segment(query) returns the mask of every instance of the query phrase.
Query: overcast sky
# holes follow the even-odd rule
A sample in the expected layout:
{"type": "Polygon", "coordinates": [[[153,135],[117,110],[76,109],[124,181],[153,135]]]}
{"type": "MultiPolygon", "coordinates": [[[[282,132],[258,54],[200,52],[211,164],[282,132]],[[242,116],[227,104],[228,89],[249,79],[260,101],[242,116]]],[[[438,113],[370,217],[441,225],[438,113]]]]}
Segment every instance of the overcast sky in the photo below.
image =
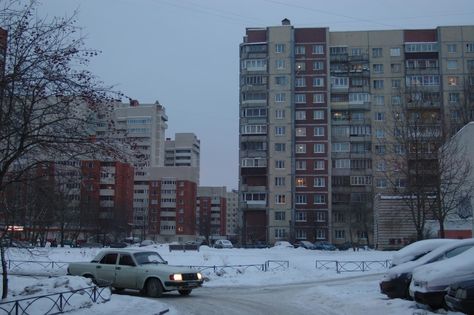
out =
{"type": "Polygon", "coordinates": [[[194,132],[201,141],[201,186],[227,186],[228,190],[238,188],[238,143],[239,45],[247,27],[260,27],[280,25],[283,18],[288,18],[295,27],[329,27],[331,31],[422,28],[450,25],[465,25],[474,23],[474,0],[341,0],[337,1],[319,0],[43,0],[42,11],[50,16],[71,15],[74,9],[79,9],[78,23],[87,37],[86,46],[103,52],[93,60],[89,69],[103,81],[142,103],[151,103],[157,100],[165,107],[169,119],[166,137],[173,137],[176,132],[194,132]]]}

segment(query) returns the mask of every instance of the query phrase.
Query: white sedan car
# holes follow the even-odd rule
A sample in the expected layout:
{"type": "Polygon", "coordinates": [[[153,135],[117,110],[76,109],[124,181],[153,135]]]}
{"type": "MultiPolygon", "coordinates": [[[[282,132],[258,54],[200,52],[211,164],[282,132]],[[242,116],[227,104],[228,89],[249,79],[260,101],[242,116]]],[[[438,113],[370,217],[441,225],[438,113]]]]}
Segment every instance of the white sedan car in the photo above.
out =
{"type": "Polygon", "coordinates": [[[412,298],[419,303],[426,304],[435,309],[444,306],[444,297],[447,292],[449,285],[458,282],[468,279],[474,278],[474,249],[471,245],[468,249],[464,248],[456,249],[463,252],[452,258],[419,267],[414,270],[409,290],[412,298]]]}

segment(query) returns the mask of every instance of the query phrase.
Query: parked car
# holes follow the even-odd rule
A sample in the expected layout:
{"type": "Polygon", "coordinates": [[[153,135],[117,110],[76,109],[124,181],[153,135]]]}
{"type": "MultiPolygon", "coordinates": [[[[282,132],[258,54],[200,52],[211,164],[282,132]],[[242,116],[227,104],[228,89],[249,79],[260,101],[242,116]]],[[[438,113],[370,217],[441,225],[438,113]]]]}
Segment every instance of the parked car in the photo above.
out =
{"type": "Polygon", "coordinates": [[[336,246],[328,242],[322,241],[318,242],[315,242],[314,244],[314,248],[312,249],[320,250],[333,251],[337,250],[336,246]]]}
{"type": "Polygon", "coordinates": [[[233,248],[233,244],[228,240],[222,239],[220,240],[216,240],[214,244],[214,248],[233,248]]]}
{"type": "Polygon", "coordinates": [[[471,276],[469,280],[464,281],[451,284],[445,297],[445,302],[449,309],[456,311],[462,312],[466,314],[474,314],[474,276],[471,276]]]}
{"type": "Polygon", "coordinates": [[[297,248],[299,248],[312,249],[310,250],[314,249],[314,244],[308,241],[298,241],[294,243],[294,247],[297,248]]]}
{"type": "Polygon", "coordinates": [[[427,305],[434,309],[440,308],[444,306],[444,297],[450,285],[467,279],[471,279],[474,275],[474,248],[465,246],[453,250],[449,253],[452,258],[446,256],[448,259],[416,268],[413,272],[412,281],[410,285],[410,295],[416,302],[427,305]]]}
{"type": "Polygon", "coordinates": [[[412,277],[412,273],[415,268],[454,256],[465,250],[474,246],[474,239],[467,239],[465,240],[455,240],[454,242],[450,242],[437,248],[417,259],[412,261],[409,261],[389,269],[385,274],[380,284],[380,289],[382,293],[387,295],[390,298],[410,298],[409,292],[409,288],[412,277]]]}
{"type": "Polygon", "coordinates": [[[142,247],[146,246],[155,245],[156,243],[152,240],[143,240],[140,244],[139,246],[142,247]]]}
{"type": "Polygon", "coordinates": [[[428,239],[424,240],[421,240],[408,245],[399,250],[393,255],[392,259],[391,268],[406,262],[415,260],[419,258],[437,248],[443,245],[453,242],[458,241],[455,239],[428,239]]]}
{"type": "Polygon", "coordinates": [[[284,248],[294,248],[294,246],[292,244],[287,241],[276,241],[273,247],[284,248]]]}
{"type": "Polygon", "coordinates": [[[165,292],[176,290],[182,295],[189,295],[193,289],[200,287],[203,282],[202,274],[192,269],[166,265],[168,264],[157,252],[148,250],[132,249],[128,248],[126,249],[110,249],[101,251],[91,262],[82,262],[70,263],[67,270],[68,274],[90,278],[97,283],[105,283],[117,289],[128,289],[139,290],[151,297],[159,297],[165,292]]]}

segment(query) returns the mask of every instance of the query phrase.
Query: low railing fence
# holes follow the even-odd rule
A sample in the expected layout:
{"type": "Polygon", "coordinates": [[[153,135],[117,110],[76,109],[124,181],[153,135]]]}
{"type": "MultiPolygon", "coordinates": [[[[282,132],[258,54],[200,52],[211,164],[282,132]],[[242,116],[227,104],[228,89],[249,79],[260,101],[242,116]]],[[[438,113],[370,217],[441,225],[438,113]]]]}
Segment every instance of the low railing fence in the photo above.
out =
{"type": "Polygon", "coordinates": [[[0,314],[17,315],[48,315],[59,314],[78,309],[92,306],[93,303],[104,303],[110,301],[111,292],[109,287],[102,287],[93,286],[84,288],[57,293],[50,294],[15,300],[10,301],[0,302],[0,314]]]}
{"type": "Polygon", "coordinates": [[[62,269],[66,270],[70,262],[47,261],[39,261],[17,260],[8,260],[7,262],[7,266],[10,271],[18,271],[26,269],[30,269],[30,271],[32,267],[40,267],[35,269],[46,270],[62,269]]]}
{"type": "Polygon", "coordinates": [[[277,260],[269,260],[262,264],[252,264],[230,265],[180,265],[180,267],[186,267],[197,270],[205,274],[213,273],[219,275],[225,273],[229,271],[233,271],[237,273],[243,273],[248,270],[260,271],[265,272],[270,271],[285,270],[289,268],[289,261],[277,260]]]}
{"type": "Polygon", "coordinates": [[[315,265],[316,269],[325,270],[336,270],[337,273],[346,272],[354,272],[359,271],[363,272],[368,271],[385,269],[389,268],[391,264],[391,260],[385,260],[375,261],[377,260],[369,261],[349,261],[327,260],[316,260],[315,265]]]}

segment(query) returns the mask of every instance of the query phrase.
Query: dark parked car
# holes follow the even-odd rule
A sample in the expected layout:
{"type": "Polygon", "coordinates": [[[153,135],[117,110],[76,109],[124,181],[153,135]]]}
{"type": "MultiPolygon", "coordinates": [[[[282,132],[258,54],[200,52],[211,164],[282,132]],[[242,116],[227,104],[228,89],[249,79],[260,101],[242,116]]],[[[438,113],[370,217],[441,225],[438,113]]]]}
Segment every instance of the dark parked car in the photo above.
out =
{"type": "Polygon", "coordinates": [[[337,248],[332,244],[328,242],[321,241],[319,242],[315,242],[314,245],[314,249],[319,250],[335,251],[337,248]]]}
{"type": "Polygon", "coordinates": [[[445,296],[445,300],[446,304],[451,310],[458,311],[468,314],[473,315],[474,313],[474,277],[470,280],[460,282],[450,285],[448,292],[445,296]]]}
{"type": "Polygon", "coordinates": [[[314,244],[310,243],[312,242],[306,241],[298,241],[294,243],[294,247],[297,248],[302,247],[300,248],[310,249],[314,249],[314,244]]]}

